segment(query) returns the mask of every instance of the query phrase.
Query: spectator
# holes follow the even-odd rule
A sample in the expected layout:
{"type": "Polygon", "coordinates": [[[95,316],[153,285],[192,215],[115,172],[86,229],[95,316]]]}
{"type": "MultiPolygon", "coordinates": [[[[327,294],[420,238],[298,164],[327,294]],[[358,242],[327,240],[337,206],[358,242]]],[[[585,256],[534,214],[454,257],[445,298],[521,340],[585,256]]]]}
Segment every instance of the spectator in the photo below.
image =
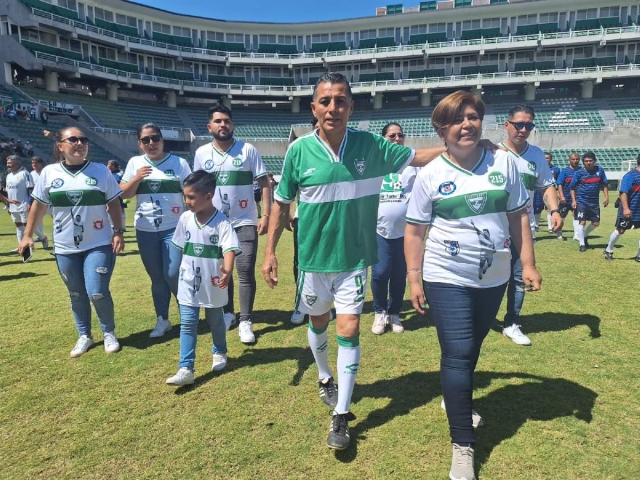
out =
{"type": "Polygon", "coordinates": [[[34,152],[34,148],[31,143],[27,140],[24,145],[23,148],[23,149],[26,153],[28,156],[32,156],[34,152]]]}
{"type": "Polygon", "coordinates": [[[8,118],[12,120],[17,121],[17,113],[14,107],[9,107],[9,109],[7,113],[8,118]]]}
{"type": "Polygon", "coordinates": [[[46,111],[43,111],[40,116],[42,124],[45,126],[49,125],[48,124],[49,115],[48,114],[46,111]]]}

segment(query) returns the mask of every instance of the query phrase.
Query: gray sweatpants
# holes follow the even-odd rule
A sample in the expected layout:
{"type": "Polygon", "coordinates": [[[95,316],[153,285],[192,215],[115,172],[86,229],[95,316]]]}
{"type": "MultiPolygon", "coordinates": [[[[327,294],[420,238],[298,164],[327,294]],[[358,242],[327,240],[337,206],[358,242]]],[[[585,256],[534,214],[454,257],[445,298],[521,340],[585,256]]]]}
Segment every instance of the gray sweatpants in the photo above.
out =
{"type": "MultiPolygon", "coordinates": [[[[235,229],[242,251],[235,259],[235,269],[239,278],[240,288],[239,292],[240,306],[240,310],[239,321],[250,320],[252,315],[256,292],[256,283],[255,270],[258,242],[257,226],[242,226],[235,229]]],[[[224,313],[234,313],[234,281],[231,277],[228,287],[229,301],[224,308],[224,313]]]]}

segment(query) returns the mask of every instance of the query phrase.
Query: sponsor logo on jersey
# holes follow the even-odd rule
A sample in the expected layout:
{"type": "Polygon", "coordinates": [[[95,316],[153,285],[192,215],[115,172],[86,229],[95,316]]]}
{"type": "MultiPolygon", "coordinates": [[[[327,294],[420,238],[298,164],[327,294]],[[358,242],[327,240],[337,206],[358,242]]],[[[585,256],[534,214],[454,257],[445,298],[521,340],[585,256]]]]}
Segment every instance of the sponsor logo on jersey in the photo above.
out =
{"type": "Polygon", "coordinates": [[[242,161],[241,157],[235,157],[232,162],[232,165],[237,168],[241,167],[242,165],[242,161]]]}
{"type": "Polygon", "coordinates": [[[467,204],[472,211],[478,214],[483,210],[486,204],[487,198],[487,194],[488,193],[484,192],[477,193],[465,195],[465,199],[467,204]]]}
{"type": "Polygon", "coordinates": [[[189,231],[187,230],[185,233],[185,240],[188,241],[190,240],[191,235],[189,231]]]}
{"type": "Polygon", "coordinates": [[[506,177],[500,172],[492,172],[488,177],[489,182],[493,185],[497,187],[503,186],[506,182],[506,177]]]}
{"type": "Polygon", "coordinates": [[[156,181],[150,180],[152,181],[148,181],[148,183],[149,187],[152,192],[156,193],[159,191],[161,183],[159,182],[161,181],[156,181]]]}
{"type": "Polygon", "coordinates": [[[220,172],[217,177],[221,184],[225,186],[229,179],[229,173],[227,172],[220,172]]]}
{"type": "Polygon", "coordinates": [[[456,185],[453,181],[446,181],[448,182],[444,182],[439,186],[438,190],[441,195],[449,195],[453,194],[456,190],[457,186],[456,185]]]}
{"type": "Polygon", "coordinates": [[[64,184],[64,180],[60,178],[57,178],[53,180],[50,187],[56,189],[62,187],[64,184]]]}
{"type": "Polygon", "coordinates": [[[445,240],[444,242],[446,249],[447,253],[448,253],[452,256],[456,256],[459,254],[460,250],[459,242],[457,241],[453,241],[445,240]]]}
{"type": "Polygon", "coordinates": [[[207,160],[206,160],[204,164],[204,168],[207,170],[211,170],[213,168],[214,164],[213,160],[211,159],[207,160]]]}
{"type": "Polygon", "coordinates": [[[210,242],[214,245],[218,245],[219,237],[219,236],[214,234],[209,237],[210,242]]]}
{"type": "Polygon", "coordinates": [[[175,206],[171,207],[171,212],[175,214],[180,214],[182,210],[182,207],[178,206],[175,206]]]}
{"type": "Polygon", "coordinates": [[[529,162],[527,162],[528,168],[533,172],[537,171],[536,170],[536,166],[535,163],[529,162]]]}
{"type": "Polygon", "coordinates": [[[219,284],[220,278],[219,276],[212,276],[211,275],[210,280],[211,285],[216,286],[219,284]]]}
{"type": "Polygon", "coordinates": [[[391,193],[402,192],[403,188],[402,183],[398,174],[392,173],[383,179],[382,187],[381,189],[381,193],[391,193]]]}
{"type": "Polygon", "coordinates": [[[242,209],[246,209],[248,206],[248,199],[243,199],[239,201],[239,207],[242,209]]]}
{"type": "Polygon", "coordinates": [[[311,306],[316,302],[318,297],[315,295],[305,295],[307,303],[311,306]]]}
{"type": "Polygon", "coordinates": [[[93,228],[96,230],[102,230],[104,227],[104,221],[102,220],[97,220],[93,222],[93,228]]]}
{"type": "Polygon", "coordinates": [[[67,197],[73,205],[78,205],[82,199],[83,195],[83,191],[69,191],[65,193],[67,197]]]}
{"type": "Polygon", "coordinates": [[[196,256],[201,256],[204,250],[204,245],[202,244],[193,244],[193,249],[196,256]]]}
{"type": "Polygon", "coordinates": [[[167,177],[175,177],[175,173],[174,170],[170,169],[166,170],[164,172],[167,177]]]}
{"type": "Polygon", "coordinates": [[[316,169],[315,167],[311,167],[313,168],[308,168],[304,173],[303,171],[302,176],[308,176],[312,174],[316,169]]]}
{"type": "Polygon", "coordinates": [[[356,160],[355,162],[355,166],[356,170],[361,176],[363,175],[366,168],[366,160],[362,159],[363,160],[356,160]]]}
{"type": "Polygon", "coordinates": [[[87,185],[92,186],[98,185],[97,184],[97,179],[96,179],[92,177],[87,177],[85,181],[87,185]]]}

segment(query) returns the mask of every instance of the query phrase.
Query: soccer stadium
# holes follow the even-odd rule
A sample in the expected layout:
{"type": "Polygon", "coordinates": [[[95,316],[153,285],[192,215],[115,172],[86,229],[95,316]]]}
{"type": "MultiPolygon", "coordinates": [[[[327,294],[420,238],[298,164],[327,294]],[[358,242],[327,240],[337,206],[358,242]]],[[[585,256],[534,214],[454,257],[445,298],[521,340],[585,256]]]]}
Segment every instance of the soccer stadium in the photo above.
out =
{"type": "MultiPolygon", "coordinates": [[[[566,168],[570,153],[594,152],[609,181],[611,203],[592,242],[595,251],[579,254],[574,241],[560,242],[541,225],[536,247],[536,262],[544,280],[543,291],[527,295],[523,313],[535,346],[523,349],[507,342],[497,329],[488,334],[475,378],[474,408],[482,411],[485,425],[479,429],[475,460],[478,479],[620,479],[640,476],[638,457],[638,366],[636,350],[640,336],[635,311],[637,233],[632,229],[617,243],[615,262],[604,262],[601,254],[616,220],[615,189],[640,156],[640,4],[613,0],[569,0],[562,8],[552,0],[427,0],[415,5],[372,5],[369,17],[301,23],[259,23],[240,10],[235,21],[185,15],[124,0],[1,0],[0,5],[0,135],[3,178],[8,155],[18,155],[26,167],[32,154],[53,163],[50,133],[64,127],[77,127],[89,138],[91,163],[117,160],[124,170],[130,158],[141,155],[136,127],[151,121],[160,127],[166,150],[186,160],[192,168],[197,149],[210,143],[208,109],[219,104],[232,110],[236,138],[255,146],[267,170],[279,181],[288,145],[312,130],[311,101],[317,80],[328,72],[341,73],[350,82],[355,107],[348,127],[378,134],[391,121],[402,125],[409,148],[442,146],[430,118],[439,101],[458,90],[468,91],[484,101],[483,137],[497,143],[505,139],[505,123],[513,106],[524,103],[535,109],[535,127],[528,141],[553,156],[553,165],[566,168]]],[[[232,329],[228,334],[230,368],[221,375],[209,371],[192,386],[169,391],[163,380],[173,370],[179,346],[177,305],[170,306],[174,329],[163,339],[148,339],[153,318],[149,290],[132,227],[133,208],[127,208],[126,252],[119,255],[111,283],[122,353],[107,358],[93,351],[79,361],[69,361],[67,350],[70,335],[69,298],[53,258],[37,246],[30,264],[10,252],[15,246],[14,226],[5,214],[0,235],[2,367],[3,478],[325,478],[445,478],[449,460],[447,416],[440,407],[439,347],[433,319],[416,313],[406,298],[402,308],[406,334],[377,337],[368,332],[374,315],[368,291],[362,321],[362,365],[352,398],[358,419],[351,423],[351,447],[333,454],[320,443],[330,418],[318,401],[314,366],[305,328],[288,324],[297,290],[292,271],[293,241],[286,231],[279,246],[280,287],[270,291],[260,273],[266,237],[258,246],[254,347],[243,346],[232,329]]],[[[199,356],[209,356],[208,327],[201,320],[199,356]]],[[[51,217],[45,217],[45,231],[52,231],[51,217]]]]}

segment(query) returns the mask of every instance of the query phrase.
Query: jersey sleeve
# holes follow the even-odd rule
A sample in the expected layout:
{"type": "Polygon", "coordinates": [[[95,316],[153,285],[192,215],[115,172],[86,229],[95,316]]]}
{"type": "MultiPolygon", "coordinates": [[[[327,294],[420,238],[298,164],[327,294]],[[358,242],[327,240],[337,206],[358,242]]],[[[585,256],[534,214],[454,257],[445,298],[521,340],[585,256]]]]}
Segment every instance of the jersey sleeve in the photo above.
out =
{"type": "Polygon", "coordinates": [[[220,235],[219,244],[222,249],[223,255],[230,251],[234,251],[236,255],[242,252],[238,238],[236,233],[234,229],[231,225],[229,221],[225,219],[225,220],[220,223],[219,228],[220,235]]]}
{"type": "Polygon", "coordinates": [[[606,176],[605,170],[601,167],[600,166],[601,173],[602,171],[601,179],[601,183],[605,186],[609,185],[608,184],[608,180],[606,176]]]}
{"type": "Polygon", "coordinates": [[[180,217],[177,225],[175,230],[171,241],[173,245],[177,248],[182,251],[184,247],[185,241],[185,233],[186,229],[185,227],[186,219],[185,215],[187,212],[180,217]]]}
{"type": "Polygon", "coordinates": [[[416,177],[410,199],[408,203],[408,207],[406,215],[406,221],[415,224],[430,225],[433,219],[432,214],[433,205],[432,194],[429,187],[427,172],[423,170],[416,177]]]}
{"type": "Polygon", "coordinates": [[[26,188],[29,189],[33,189],[35,185],[33,178],[29,172],[25,172],[26,174],[26,188]]]}
{"type": "Polygon", "coordinates": [[[633,176],[628,173],[623,176],[623,177],[620,184],[619,191],[620,194],[624,193],[628,195],[630,192],[633,186],[633,176]]]}
{"type": "Polygon", "coordinates": [[[411,163],[415,155],[415,150],[404,146],[393,143],[379,135],[372,134],[375,140],[379,152],[383,159],[385,166],[385,174],[400,172],[402,170],[411,163]]]}
{"type": "Polygon", "coordinates": [[[536,181],[536,189],[544,190],[551,186],[555,185],[555,179],[551,170],[548,164],[545,159],[545,161],[540,162],[540,171],[536,181]]]}
{"type": "MultiPolygon", "coordinates": [[[[182,185],[187,177],[192,173],[191,168],[185,159],[181,158],[180,159],[181,170],[180,173],[180,179],[181,185],[182,185]]],[[[195,160],[194,162],[194,167],[195,165],[195,160]]]]}
{"type": "Polygon", "coordinates": [[[298,144],[294,143],[289,146],[285,155],[282,171],[281,179],[276,189],[274,196],[277,201],[288,204],[289,204],[295,200],[298,189],[298,181],[296,173],[296,166],[299,161],[299,154],[300,150],[298,144]]]}
{"type": "Polygon", "coordinates": [[[251,161],[251,167],[254,179],[260,178],[268,174],[267,170],[263,161],[259,153],[255,147],[251,145],[247,153],[249,153],[251,161]]]}
{"type": "Polygon", "coordinates": [[[194,157],[194,162],[193,171],[203,170],[204,168],[203,162],[201,160],[201,151],[202,150],[198,149],[195,154],[194,157]]]}
{"type": "Polygon", "coordinates": [[[48,182],[48,173],[46,169],[42,171],[42,172],[38,182],[35,186],[31,195],[37,201],[46,205],[50,205],[51,202],[48,189],[44,187],[48,182]]]}
{"type": "Polygon", "coordinates": [[[576,190],[581,176],[581,170],[580,170],[575,173],[569,186],[569,189],[572,190],[576,190]]]}
{"type": "Polygon", "coordinates": [[[135,167],[135,162],[133,158],[131,158],[127,164],[125,171],[121,179],[122,184],[123,183],[127,183],[134,177],[136,172],[135,167]]]}
{"type": "Polygon", "coordinates": [[[564,181],[566,176],[564,170],[561,170],[558,176],[557,181],[557,185],[563,187],[563,193],[565,194],[568,193],[564,191],[564,186],[565,188],[564,181]]]}
{"type": "MultiPolygon", "coordinates": [[[[507,171],[508,171],[507,180],[505,187],[509,194],[507,205],[507,213],[514,212],[525,208],[529,200],[528,192],[525,187],[520,174],[518,172],[514,159],[509,157],[507,160],[508,164],[507,171]]],[[[547,164],[547,170],[550,172],[547,164]]]]}

